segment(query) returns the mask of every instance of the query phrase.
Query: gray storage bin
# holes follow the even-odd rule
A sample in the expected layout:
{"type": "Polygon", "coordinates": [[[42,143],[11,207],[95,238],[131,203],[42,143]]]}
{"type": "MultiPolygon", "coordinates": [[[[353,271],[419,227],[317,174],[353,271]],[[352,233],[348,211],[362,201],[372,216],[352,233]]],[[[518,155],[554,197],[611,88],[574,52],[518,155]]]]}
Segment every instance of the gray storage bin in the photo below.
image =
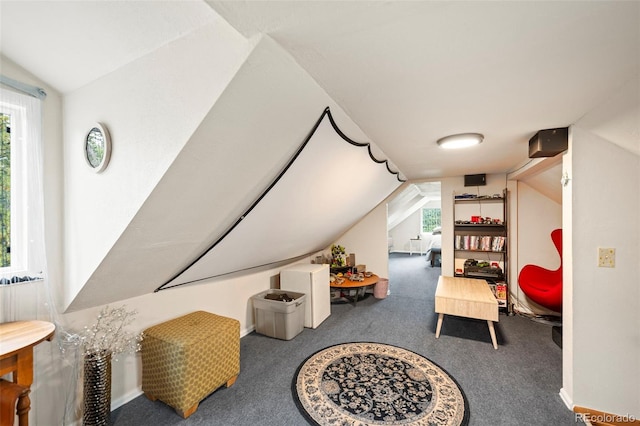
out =
{"type": "Polygon", "coordinates": [[[255,325],[255,331],[260,334],[284,340],[290,340],[299,334],[304,328],[306,294],[283,290],[271,289],[253,296],[252,299],[254,309],[255,325]],[[288,302],[277,300],[264,299],[269,294],[286,294],[294,300],[288,302]]]}

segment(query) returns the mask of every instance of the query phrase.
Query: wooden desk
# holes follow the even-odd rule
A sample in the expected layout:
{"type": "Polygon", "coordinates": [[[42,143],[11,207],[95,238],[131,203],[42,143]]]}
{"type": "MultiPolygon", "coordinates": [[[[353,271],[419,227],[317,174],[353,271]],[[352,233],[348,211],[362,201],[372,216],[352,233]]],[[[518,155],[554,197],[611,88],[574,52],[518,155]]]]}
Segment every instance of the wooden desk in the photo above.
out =
{"type": "Polygon", "coordinates": [[[448,277],[440,276],[437,286],[435,296],[435,312],[439,314],[436,331],[436,338],[439,338],[444,315],[446,314],[478,319],[486,320],[488,325],[494,349],[498,348],[493,321],[498,323],[499,319],[498,303],[493,293],[485,280],[454,277],[448,277]]]}
{"type": "Polygon", "coordinates": [[[33,347],[45,340],[51,340],[55,330],[55,325],[48,321],[20,321],[4,323],[0,324],[0,376],[7,374],[12,373],[13,382],[28,387],[33,383],[33,347]]]}
{"type": "Polygon", "coordinates": [[[330,282],[330,287],[333,289],[356,289],[356,294],[354,300],[354,307],[357,303],[358,297],[359,297],[360,289],[362,289],[362,297],[365,293],[366,287],[374,285],[378,282],[379,278],[377,275],[373,274],[369,277],[365,277],[363,281],[350,281],[345,275],[343,283],[334,282],[330,282]]]}

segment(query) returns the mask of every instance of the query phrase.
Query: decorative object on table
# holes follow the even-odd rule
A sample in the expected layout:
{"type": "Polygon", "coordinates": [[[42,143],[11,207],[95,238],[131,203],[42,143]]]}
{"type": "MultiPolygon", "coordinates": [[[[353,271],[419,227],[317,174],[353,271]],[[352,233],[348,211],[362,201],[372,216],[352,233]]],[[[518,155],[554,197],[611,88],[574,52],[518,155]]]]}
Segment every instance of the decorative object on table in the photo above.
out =
{"type": "Polygon", "coordinates": [[[357,274],[352,274],[348,275],[350,281],[355,281],[360,282],[364,281],[364,274],[360,273],[355,273],[357,274]]]}
{"type": "Polygon", "coordinates": [[[84,156],[89,166],[96,172],[101,172],[106,168],[109,162],[111,151],[111,142],[109,133],[106,127],[101,123],[95,123],[86,135],[84,143],[84,156]]]}
{"type": "Polygon", "coordinates": [[[344,282],[345,281],[341,273],[339,277],[337,274],[331,273],[330,276],[330,283],[340,284],[344,282]]]}
{"type": "Polygon", "coordinates": [[[305,417],[314,425],[355,424],[386,425],[467,425],[469,421],[469,406],[463,391],[451,376],[440,367],[421,355],[399,347],[378,343],[347,343],[328,347],[315,353],[302,363],[293,378],[292,389],[297,406],[305,417]]]}
{"type": "Polygon", "coordinates": [[[344,246],[338,245],[332,245],[331,248],[332,261],[331,262],[331,267],[342,267],[347,266],[346,259],[346,252],[344,246]]]}
{"type": "Polygon", "coordinates": [[[330,263],[330,260],[327,260],[323,254],[316,256],[314,261],[311,263],[320,264],[330,263]]]}
{"type": "Polygon", "coordinates": [[[137,311],[127,311],[124,306],[117,308],[110,308],[106,306],[101,311],[93,325],[85,328],[80,337],[80,344],[83,350],[84,362],[83,396],[84,394],[83,426],[110,425],[111,397],[111,358],[121,353],[140,351],[141,334],[135,334],[124,329],[133,322],[137,311]]]}

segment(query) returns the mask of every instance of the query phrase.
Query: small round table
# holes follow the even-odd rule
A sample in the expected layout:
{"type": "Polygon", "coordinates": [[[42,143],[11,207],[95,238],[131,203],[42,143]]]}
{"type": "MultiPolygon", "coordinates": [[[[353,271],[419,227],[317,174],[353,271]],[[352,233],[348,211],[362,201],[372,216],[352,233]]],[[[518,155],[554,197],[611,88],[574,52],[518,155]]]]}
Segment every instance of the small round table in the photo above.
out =
{"type": "Polygon", "coordinates": [[[352,281],[345,277],[343,283],[334,282],[330,282],[330,289],[355,289],[356,291],[355,297],[352,299],[355,307],[359,298],[360,291],[362,288],[362,296],[364,297],[366,288],[370,286],[374,285],[378,282],[379,278],[377,275],[373,274],[369,277],[365,277],[363,281],[352,281]]]}
{"type": "MultiPolygon", "coordinates": [[[[0,324],[0,376],[12,373],[12,382],[29,389],[33,382],[33,348],[41,342],[45,340],[51,340],[55,331],[55,325],[51,322],[32,320],[34,321],[19,321],[3,323],[0,324]]],[[[18,412],[20,425],[28,425],[28,411],[31,409],[28,397],[26,406],[22,408],[22,413],[18,412]]]]}

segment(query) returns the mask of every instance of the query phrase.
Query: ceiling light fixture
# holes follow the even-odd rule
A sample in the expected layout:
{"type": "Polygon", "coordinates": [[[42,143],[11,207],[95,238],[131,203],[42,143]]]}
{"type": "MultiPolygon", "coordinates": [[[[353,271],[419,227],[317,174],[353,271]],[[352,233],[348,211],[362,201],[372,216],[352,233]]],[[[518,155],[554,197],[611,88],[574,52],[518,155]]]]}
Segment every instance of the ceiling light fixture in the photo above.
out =
{"type": "Polygon", "coordinates": [[[464,133],[460,134],[457,134],[444,137],[438,140],[437,143],[441,148],[448,149],[455,149],[464,148],[479,144],[483,141],[484,137],[482,134],[476,133],[464,133]]]}

